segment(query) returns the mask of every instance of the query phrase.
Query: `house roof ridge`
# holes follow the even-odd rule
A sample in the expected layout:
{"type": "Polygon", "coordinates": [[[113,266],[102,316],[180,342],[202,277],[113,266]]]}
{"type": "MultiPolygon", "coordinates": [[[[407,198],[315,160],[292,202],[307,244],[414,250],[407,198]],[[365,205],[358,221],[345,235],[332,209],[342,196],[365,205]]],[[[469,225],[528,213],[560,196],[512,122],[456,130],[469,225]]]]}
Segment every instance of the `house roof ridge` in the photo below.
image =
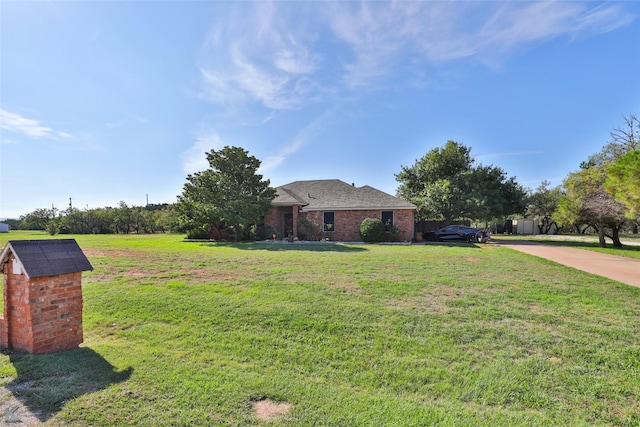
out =
{"type": "Polygon", "coordinates": [[[416,209],[415,205],[368,185],[357,187],[353,184],[349,184],[339,179],[323,179],[321,180],[299,180],[277,187],[277,195],[273,202],[274,205],[287,206],[295,204],[305,205],[304,210],[350,210],[391,209],[416,209]]]}

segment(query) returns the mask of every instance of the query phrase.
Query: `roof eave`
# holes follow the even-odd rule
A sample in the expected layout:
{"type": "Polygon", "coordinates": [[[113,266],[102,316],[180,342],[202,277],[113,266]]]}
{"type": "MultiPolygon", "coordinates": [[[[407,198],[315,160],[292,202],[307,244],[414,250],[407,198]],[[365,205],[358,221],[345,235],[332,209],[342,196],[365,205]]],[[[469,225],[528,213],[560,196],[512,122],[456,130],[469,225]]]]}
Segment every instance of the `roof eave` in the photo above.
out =
{"type": "Polygon", "coordinates": [[[272,206],[283,207],[303,206],[304,206],[308,205],[306,203],[298,202],[272,202],[272,206]]]}
{"type": "Polygon", "coordinates": [[[324,207],[305,207],[300,210],[304,212],[317,211],[342,211],[365,210],[417,210],[417,206],[411,207],[405,206],[401,207],[387,206],[379,206],[357,207],[333,207],[328,206],[324,207]]]}
{"type": "Polygon", "coordinates": [[[13,254],[14,258],[18,260],[22,268],[21,269],[24,275],[25,275],[29,281],[31,278],[25,268],[23,263],[20,259],[14,248],[12,247],[11,242],[7,242],[0,256],[0,266],[5,266],[3,265],[9,262],[9,254],[13,254]]]}

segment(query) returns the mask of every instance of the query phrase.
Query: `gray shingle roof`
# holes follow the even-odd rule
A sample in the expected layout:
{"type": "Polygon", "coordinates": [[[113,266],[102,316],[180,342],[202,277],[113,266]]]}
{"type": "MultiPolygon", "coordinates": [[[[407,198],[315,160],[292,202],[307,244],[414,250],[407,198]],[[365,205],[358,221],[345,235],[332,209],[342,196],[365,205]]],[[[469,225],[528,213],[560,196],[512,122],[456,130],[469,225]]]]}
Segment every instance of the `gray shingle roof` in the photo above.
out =
{"type": "Polygon", "coordinates": [[[59,275],[83,271],[93,270],[92,266],[74,239],[57,239],[53,240],[12,240],[7,243],[0,258],[0,265],[8,261],[8,257],[10,252],[16,257],[22,266],[26,275],[31,278],[59,275]]]}
{"type": "Polygon", "coordinates": [[[274,206],[290,206],[296,204],[303,205],[303,211],[324,210],[341,210],[398,209],[416,209],[415,205],[369,186],[356,187],[339,180],[328,180],[296,181],[276,188],[277,194],[273,202],[274,206]]]}

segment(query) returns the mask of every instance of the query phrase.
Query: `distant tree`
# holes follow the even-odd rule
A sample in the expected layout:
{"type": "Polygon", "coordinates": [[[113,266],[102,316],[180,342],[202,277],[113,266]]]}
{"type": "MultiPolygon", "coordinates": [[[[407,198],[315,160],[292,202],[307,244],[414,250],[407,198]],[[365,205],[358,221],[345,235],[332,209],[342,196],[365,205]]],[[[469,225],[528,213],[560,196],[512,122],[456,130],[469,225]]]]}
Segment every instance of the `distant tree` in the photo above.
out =
{"type": "Polygon", "coordinates": [[[21,229],[38,230],[45,230],[48,224],[52,221],[56,219],[57,215],[57,210],[54,208],[50,209],[37,209],[30,213],[25,215],[21,216],[21,229]]]}
{"type": "Polygon", "coordinates": [[[206,154],[210,168],[204,171],[188,175],[187,180],[176,206],[181,215],[185,229],[189,231],[198,230],[209,233],[213,225],[226,224],[234,230],[235,241],[238,241],[243,231],[253,224],[257,224],[270,208],[277,191],[269,186],[270,182],[257,173],[261,162],[242,148],[227,146],[218,151],[212,150],[206,154]]]}
{"type": "Polygon", "coordinates": [[[627,208],[627,217],[631,219],[637,219],[640,215],[640,149],[630,151],[621,157],[607,169],[608,176],[604,184],[604,187],[608,194],[612,196],[627,208]]]}
{"type": "Polygon", "coordinates": [[[516,177],[511,177],[504,181],[501,186],[502,205],[502,211],[493,217],[496,218],[506,216],[523,214],[526,210],[526,189],[516,182],[516,177]]]}
{"type": "Polygon", "coordinates": [[[63,216],[61,219],[60,229],[61,233],[68,234],[82,234],[89,233],[89,227],[86,220],[86,213],[76,208],[70,207],[63,212],[63,216]]]}
{"type": "Polygon", "coordinates": [[[55,219],[48,222],[45,227],[45,231],[50,235],[53,236],[59,233],[60,231],[59,221],[55,219]]]}
{"type": "Polygon", "coordinates": [[[116,210],[112,208],[99,208],[97,209],[93,209],[86,211],[85,215],[87,226],[87,232],[94,234],[110,234],[116,232],[115,225],[115,216],[116,210]]]}
{"type": "Polygon", "coordinates": [[[182,226],[180,217],[180,213],[175,205],[168,205],[168,207],[158,212],[158,216],[156,220],[157,230],[163,232],[168,231],[173,233],[186,231],[181,228],[182,226]]]}
{"type": "Polygon", "coordinates": [[[129,234],[132,230],[134,220],[133,215],[133,211],[124,201],[120,201],[117,208],[114,209],[114,219],[115,229],[117,233],[129,234]]]}
{"type": "Polygon", "coordinates": [[[549,188],[550,182],[545,180],[540,185],[535,191],[528,194],[526,201],[526,215],[539,220],[539,231],[543,234],[548,234],[557,225],[553,218],[554,213],[558,207],[558,202],[563,194],[562,188],[558,186],[554,188],[549,188]]]}

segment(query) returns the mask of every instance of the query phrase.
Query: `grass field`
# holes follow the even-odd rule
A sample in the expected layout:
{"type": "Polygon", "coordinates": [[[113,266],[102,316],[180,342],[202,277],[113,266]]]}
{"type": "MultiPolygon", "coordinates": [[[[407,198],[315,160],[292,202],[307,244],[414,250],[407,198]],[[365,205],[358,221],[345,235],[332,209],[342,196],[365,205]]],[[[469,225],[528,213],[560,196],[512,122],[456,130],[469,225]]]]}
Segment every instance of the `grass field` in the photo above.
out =
{"type": "MultiPolygon", "coordinates": [[[[81,349],[55,355],[35,356],[8,353],[0,354],[0,376],[7,387],[47,424],[79,426],[137,425],[142,426],[236,425],[337,426],[638,426],[640,422],[640,290],[501,247],[469,244],[416,246],[277,244],[218,244],[186,242],[176,235],[110,236],[74,236],[95,268],[83,276],[85,341],[81,349]],[[253,408],[261,401],[289,409],[271,419],[261,420],[253,408]]],[[[2,247],[8,238],[45,238],[44,234],[12,233],[0,236],[2,247]]]]}

